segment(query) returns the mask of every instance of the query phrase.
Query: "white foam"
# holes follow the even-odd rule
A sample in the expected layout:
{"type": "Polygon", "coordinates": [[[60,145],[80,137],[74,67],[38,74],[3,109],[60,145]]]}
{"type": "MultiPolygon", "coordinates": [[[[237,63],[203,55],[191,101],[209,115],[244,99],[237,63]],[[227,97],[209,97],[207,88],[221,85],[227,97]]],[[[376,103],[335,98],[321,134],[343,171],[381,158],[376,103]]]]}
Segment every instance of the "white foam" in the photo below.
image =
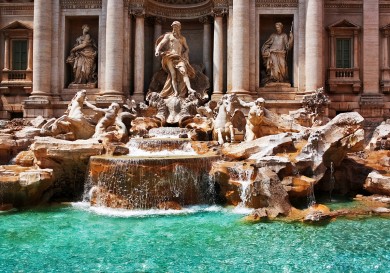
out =
{"type": "Polygon", "coordinates": [[[251,214],[254,210],[253,208],[250,208],[238,206],[236,207],[232,210],[231,209],[231,213],[238,214],[247,215],[251,214]]]}
{"type": "Polygon", "coordinates": [[[211,212],[224,211],[224,208],[217,206],[193,206],[184,208],[180,210],[167,210],[153,209],[143,210],[139,209],[131,210],[115,208],[101,207],[90,206],[89,202],[76,202],[72,203],[73,208],[83,210],[97,214],[112,217],[121,217],[125,218],[136,217],[147,217],[151,216],[172,215],[179,215],[192,214],[200,212],[211,212]]]}
{"type": "Polygon", "coordinates": [[[130,142],[126,145],[129,149],[129,156],[171,156],[192,155],[198,155],[192,147],[190,142],[184,143],[182,145],[181,149],[169,150],[163,149],[165,150],[154,151],[150,151],[144,150],[139,148],[139,144],[135,142],[130,142]]]}

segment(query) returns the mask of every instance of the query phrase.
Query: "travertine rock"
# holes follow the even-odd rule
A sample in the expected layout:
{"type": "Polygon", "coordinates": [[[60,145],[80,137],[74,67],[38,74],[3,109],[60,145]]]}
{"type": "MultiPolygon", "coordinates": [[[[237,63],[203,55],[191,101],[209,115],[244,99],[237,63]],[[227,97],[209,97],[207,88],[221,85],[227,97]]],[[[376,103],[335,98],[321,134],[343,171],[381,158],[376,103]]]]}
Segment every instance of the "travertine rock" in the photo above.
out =
{"type": "Polygon", "coordinates": [[[380,194],[390,196],[390,175],[383,175],[377,172],[378,171],[373,171],[368,175],[364,185],[364,188],[371,193],[376,194],[380,194]]]}
{"type": "Polygon", "coordinates": [[[293,144],[293,140],[290,133],[282,133],[282,134],[266,136],[249,142],[244,142],[237,144],[225,145],[222,150],[223,155],[230,159],[241,160],[249,158],[252,159],[258,159],[262,157],[270,155],[274,155],[279,152],[295,150],[295,148],[293,144]]]}
{"type": "Polygon", "coordinates": [[[53,170],[49,169],[41,169],[34,167],[23,167],[15,165],[7,165],[5,166],[0,166],[0,203],[9,203],[16,207],[35,205],[45,202],[50,198],[52,192],[46,191],[53,185],[53,170]]]}
{"type": "Polygon", "coordinates": [[[362,128],[363,118],[357,112],[341,113],[324,126],[313,128],[308,139],[307,143],[303,148],[300,154],[295,158],[297,167],[301,170],[308,167],[312,168],[313,176],[318,181],[324,175],[326,168],[330,166],[332,161],[335,166],[338,166],[344,158],[348,152],[353,152],[362,149],[364,138],[364,132],[362,128]]]}
{"type": "Polygon", "coordinates": [[[57,195],[70,200],[74,200],[74,198],[79,198],[83,191],[85,176],[89,159],[92,155],[99,155],[103,153],[103,144],[100,143],[95,139],[70,141],[57,139],[50,137],[39,137],[31,146],[31,150],[34,154],[35,159],[35,164],[41,168],[52,168],[55,175],[54,184],[57,195]]]}
{"type": "Polygon", "coordinates": [[[390,150],[390,120],[387,120],[383,122],[375,129],[370,141],[366,147],[366,149],[373,150],[381,150],[379,149],[386,150],[390,150]]]}

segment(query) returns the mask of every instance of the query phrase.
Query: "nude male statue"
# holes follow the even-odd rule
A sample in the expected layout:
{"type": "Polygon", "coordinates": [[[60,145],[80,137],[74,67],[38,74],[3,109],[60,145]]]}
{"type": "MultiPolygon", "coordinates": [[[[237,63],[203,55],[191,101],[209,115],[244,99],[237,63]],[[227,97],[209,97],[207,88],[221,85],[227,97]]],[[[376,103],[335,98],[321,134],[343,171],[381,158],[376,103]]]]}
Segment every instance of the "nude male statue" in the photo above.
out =
{"type": "Polygon", "coordinates": [[[182,97],[186,97],[187,93],[195,93],[195,90],[191,88],[190,79],[195,76],[195,71],[189,62],[189,56],[188,58],[189,49],[185,37],[181,35],[181,22],[175,21],[171,25],[173,30],[163,35],[156,41],[155,56],[162,56],[162,68],[168,73],[168,77],[162,90],[160,96],[164,98],[171,96],[182,97]]]}

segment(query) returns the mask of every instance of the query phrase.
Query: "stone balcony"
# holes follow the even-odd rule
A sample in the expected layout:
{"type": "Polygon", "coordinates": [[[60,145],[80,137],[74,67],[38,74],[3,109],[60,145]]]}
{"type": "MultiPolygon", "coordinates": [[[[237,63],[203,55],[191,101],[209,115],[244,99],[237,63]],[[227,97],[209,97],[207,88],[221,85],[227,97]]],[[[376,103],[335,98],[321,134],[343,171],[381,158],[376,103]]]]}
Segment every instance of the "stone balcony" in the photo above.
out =
{"type": "Polygon", "coordinates": [[[329,92],[335,93],[342,92],[348,92],[359,93],[361,88],[361,82],[359,74],[360,70],[359,68],[328,68],[328,78],[329,92]]]}
{"type": "Polygon", "coordinates": [[[30,94],[32,90],[32,82],[33,72],[30,70],[3,70],[0,85],[0,95],[9,95],[11,92],[10,88],[21,88],[25,90],[26,94],[30,94]]]}

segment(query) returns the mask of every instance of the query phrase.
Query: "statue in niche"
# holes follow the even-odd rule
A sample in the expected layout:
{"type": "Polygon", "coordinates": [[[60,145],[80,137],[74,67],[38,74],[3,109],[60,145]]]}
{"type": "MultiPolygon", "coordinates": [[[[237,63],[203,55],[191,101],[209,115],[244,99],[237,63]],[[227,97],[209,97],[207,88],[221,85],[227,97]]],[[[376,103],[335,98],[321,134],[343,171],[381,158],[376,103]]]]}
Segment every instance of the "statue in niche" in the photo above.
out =
{"type": "Polygon", "coordinates": [[[289,38],[286,33],[283,33],[283,24],[280,22],[275,23],[276,33],[273,33],[269,38],[264,44],[261,49],[261,51],[265,67],[266,67],[266,76],[264,82],[265,85],[272,83],[289,83],[288,70],[287,59],[288,51],[292,48],[293,44],[293,37],[292,28],[290,31],[289,38]]]}
{"type": "Polygon", "coordinates": [[[72,49],[66,61],[68,63],[72,66],[73,76],[74,78],[72,82],[69,87],[84,87],[95,88],[97,83],[96,62],[98,52],[97,47],[94,41],[91,37],[89,33],[89,25],[83,25],[82,27],[83,35],[76,39],[76,43],[72,49]]]}
{"type": "Polygon", "coordinates": [[[169,32],[163,35],[156,41],[155,56],[162,56],[162,68],[169,74],[160,95],[163,99],[169,96],[181,97],[185,97],[189,91],[189,93],[195,93],[196,91],[191,88],[190,78],[195,78],[195,71],[189,62],[189,49],[185,37],[181,35],[181,22],[175,21],[171,24],[172,28],[172,32],[169,32]]]}

